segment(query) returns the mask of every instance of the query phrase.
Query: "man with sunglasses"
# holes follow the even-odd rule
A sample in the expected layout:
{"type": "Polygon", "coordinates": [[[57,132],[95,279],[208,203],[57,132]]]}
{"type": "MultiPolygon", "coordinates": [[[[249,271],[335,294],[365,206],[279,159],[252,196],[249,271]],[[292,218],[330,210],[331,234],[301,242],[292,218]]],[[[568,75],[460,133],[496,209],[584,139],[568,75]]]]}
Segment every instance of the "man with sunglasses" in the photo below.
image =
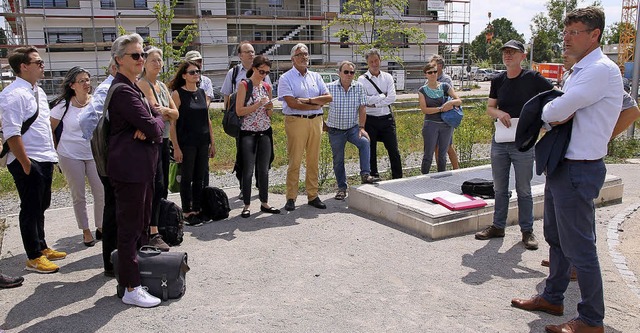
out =
{"type": "MultiPolygon", "coordinates": [[[[221,92],[224,97],[224,105],[226,110],[229,100],[229,96],[233,93],[237,91],[237,87],[240,82],[247,79],[247,71],[251,69],[253,60],[255,53],[254,47],[247,41],[242,41],[237,46],[236,50],[240,63],[236,65],[227,72],[225,79],[221,88],[221,92]]],[[[233,171],[234,171],[239,182],[240,190],[242,186],[242,165],[238,161],[240,160],[239,151],[239,138],[236,138],[236,160],[233,171]]],[[[271,81],[269,75],[266,75],[263,81],[271,85],[271,81]]],[[[258,174],[256,168],[256,185],[258,184],[258,174]]]]}
{"type": "Polygon", "coordinates": [[[365,130],[366,114],[366,94],[361,83],[353,80],[355,73],[355,65],[348,61],[344,61],[339,64],[338,72],[340,79],[328,84],[327,87],[333,99],[329,104],[328,121],[327,119],[328,134],[333,156],[333,167],[338,185],[338,191],[335,197],[336,201],[346,199],[347,182],[344,161],[344,154],[346,142],[350,142],[358,148],[359,154],[361,179],[362,183],[371,184],[380,180],[370,175],[370,154],[369,137],[365,130]]]}
{"type": "Polygon", "coordinates": [[[570,139],[563,159],[552,173],[546,175],[544,211],[544,235],[549,247],[549,272],[543,293],[530,299],[512,299],[512,306],[531,311],[542,311],[557,315],[563,315],[564,294],[570,281],[570,265],[576,268],[581,299],[577,307],[578,317],[560,325],[549,325],[545,327],[547,332],[599,333],[604,332],[603,322],[605,313],[603,284],[597,251],[594,199],[598,197],[606,176],[606,167],[603,160],[622,107],[622,78],[618,67],[599,49],[605,22],[604,11],[598,7],[579,8],[569,13],[564,20],[563,42],[566,55],[575,59],[572,72],[562,85],[564,94],[547,103],[543,108],[541,117],[548,129],[572,119],[570,139]]]}
{"type": "Polygon", "coordinates": [[[288,167],[286,181],[286,204],[284,208],[288,211],[295,211],[295,201],[298,195],[299,181],[299,174],[303,156],[306,150],[306,168],[305,183],[309,205],[319,209],[326,209],[326,205],[319,198],[318,189],[319,163],[321,139],[323,124],[323,113],[322,106],[332,101],[332,97],[320,75],[308,69],[309,63],[309,50],[305,44],[299,43],[291,49],[291,59],[294,66],[280,77],[278,92],[278,99],[283,102],[283,110],[287,139],[288,167]]]}
{"type": "MultiPolygon", "coordinates": [[[[530,149],[523,152],[519,151],[514,141],[496,141],[495,136],[491,145],[491,163],[495,194],[493,224],[485,229],[475,234],[475,239],[484,240],[497,237],[504,237],[511,193],[509,189],[510,170],[513,165],[518,208],[518,222],[522,236],[524,247],[529,250],[536,250],[539,244],[533,232],[533,200],[531,190],[531,181],[533,177],[534,150],[530,149]]],[[[510,40],[501,47],[502,59],[507,70],[491,80],[491,87],[486,111],[488,115],[508,128],[514,126],[512,118],[519,118],[523,106],[528,100],[541,92],[553,89],[553,85],[543,77],[538,72],[522,68],[521,64],[526,58],[524,46],[520,41],[510,40]]]]}
{"type": "Polygon", "coordinates": [[[53,250],[46,245],[44,228],[45,210],[50,206],[53,165],[59,161],[54,147],[50,120],[50,111],[45,92],[36,83],[44,77],[44,63],[35,47],[22,47],[16,49],[9,57],[9,64],[18,78],[0,93],[0,115],[4,133],[9,149],[7,166],[14,179],[21,200],[19,220],[21,235],[27,258],[25,269],[41,273],[53,273],[58,271],[59,267],[50,261],[66,258],[66,253],[53,250]]]}

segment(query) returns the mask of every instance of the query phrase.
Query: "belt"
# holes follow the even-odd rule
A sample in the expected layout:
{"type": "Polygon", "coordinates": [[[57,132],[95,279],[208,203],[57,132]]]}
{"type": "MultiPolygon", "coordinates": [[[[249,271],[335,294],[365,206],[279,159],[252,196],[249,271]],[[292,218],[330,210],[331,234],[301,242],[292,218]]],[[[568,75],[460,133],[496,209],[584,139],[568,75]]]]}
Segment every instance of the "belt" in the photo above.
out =
{"type": "Polygon", "coordinates": [[[378,118],[380,119],[391,118],[393,117],[391,113],[389,114],[383,115],[381,116],[367,115],[367,117],[378,118]]]}
{"type": "Polygon", "coordinates": [[[586,163],[590,163],[601,162],[602,160],[603,159],[589,160],[579,160],[569,159],[565,158],[564,161],[567,162],[573,162],[586,163]]]}
{"type": "Polygon", "coordinates": [[[313,119],[317,117],[322,116],[322,114],[303,115],[298,114],[289,114],[285,116],[289,116],[302,118],[309,119],[313,119]]]}

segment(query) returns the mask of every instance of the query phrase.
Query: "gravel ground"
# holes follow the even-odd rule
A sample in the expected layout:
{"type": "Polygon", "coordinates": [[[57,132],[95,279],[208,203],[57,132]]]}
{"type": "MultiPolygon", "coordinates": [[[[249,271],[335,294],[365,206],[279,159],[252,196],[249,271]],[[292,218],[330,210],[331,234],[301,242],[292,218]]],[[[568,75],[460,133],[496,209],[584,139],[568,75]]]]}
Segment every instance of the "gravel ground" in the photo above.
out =
{"type": "MultiPolygon", "coordinates": [[[[20,201],[16,193],[0,195],[0,216],[10,215],[19,213],[19,209],[20,201]]],[[[210,173],[210,185],[223,188],[237,187],[237,178],[229,171],[224,172],[210,173]]],[[[52,193],[52,199],[50,208],[59,208],[72,206],[72,200],[68,188],[63,188],[52,193]]],[[[270,185],[284,184],[286,179],[287,166],[284,166],[270,170],[269,176],[270,185]]],[[[420,167],[422,157],[422,153],[412,153],[405,158],[402,165],[406,168],[413,168],[420,167]]],[[[485,159],[489,158],[489,153],[490,145],[485,144],[474,147],[474,159],[485,159]]],[[[359,173],[359,165],[356,160],[346,163],[346,171],[348,175],[355,175],[359,173]]],[[[381,157],[378,163],[379,170],[383,171],[389,168],[388,157],[381,157]]],[[[93,199],[90,189],[87,187],[87,203],[92,205],[93,199]]],[[[304,181],[305,169],[303,165],[302,169],[300,179],[304,181]]],[[[331,170],[331,178],[334,174],[331,170]]]]}

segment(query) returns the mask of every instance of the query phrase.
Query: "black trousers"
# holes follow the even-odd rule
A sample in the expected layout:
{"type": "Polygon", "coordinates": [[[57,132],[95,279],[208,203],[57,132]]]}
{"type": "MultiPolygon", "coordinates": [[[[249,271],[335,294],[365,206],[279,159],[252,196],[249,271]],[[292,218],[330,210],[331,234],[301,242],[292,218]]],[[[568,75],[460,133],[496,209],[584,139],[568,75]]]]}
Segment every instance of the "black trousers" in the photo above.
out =
{"type": "Polygon", "coordinates": [[[167,199],[168,193],[169,170],[170,160],[170,138],[164,138],[163,143],[161,147],[160,156],[161,161],[162,171],[158,171],[162,176],[162,190],[161,194],[162,198],[167,199]]]}
{"type": "Polygon", "coordinates": [[[396,123],[391,113],[390,115],[380,116],[381,117],[367,115],[366,119],[365,128],[370,138],[370,159],[371,175],[375,176],[379,176],[379,173],[377,163],[377,145],[378,141],[383,142],[384,145],[388,152],[392,176],[393,179],[402,178],[403,173],[400,154],[398,144],[396,130],[396,123]]]}
{"type": "Polygon", "coordinates": [[[167,197],[168,186],[165,185],[164,180],[164,161],[163,159],[164,155],[164,151],[162,146],[159,152],[158,160],[156,172],[153,183],[153,192],[151,218],[150,226],[158,226],[158,222],[160,214],[159,207],[160,199],[167,197]]]}
{"type": "Polygon", "coordinates": [[[113,265],[111,262],[111,252],[117,248],[117,232],[118,230],[116,220],[116,203],[114,189],[111,184],[108,177],[99,176],[104,187],[104,191],[105,203],[103,215],[103,226],[102,231],[103,237],[102,241],[103,261],[105,271],[113,271],[114,269],[113,265]]]}
{"type": "Polygon", "coordinates": [[[199,146],[187,146],[182,148],[183,158],[181,173],[180,191],[182,208],[185,213],[192,212],[199,212],[201,208],[201,194],[204,187],[205,178],[208,168],[209,144],[203,144],[199,146]]]}
{"type": "MultiPolygon", "coordinates": [[[[242,192],[242,181],[244,172],[243,171],[243,164],[240,163],[241,158],[240,154],[241,154],[240,144],[241,146],[241,140],[240,136],[235,138],[236,146],[236,160],[234,164],[233,172],[235,172],[237,178],[239,183],[239,187],[242,192]]],[[[260,188],[259,175],[257,164],[257,160],[256,162],[255,172],[256,184],[257,188],[260,188]]]]}
{"type": "Polygon", "coordinates": [[[250,134],[243,132],[240,137],[243,169],[242,182],[242,186],[243,204],[249,205],[251,196],[252,172],[255,169],[260,201],[264,203],[268,203],[268,176],[270,160],[272,153],[272,145],[270,136],[263,133],[258,133],[250,134]]]}
{"type": "Polygon", "coordinates": [[[27,257],[31,260],[42,256],[41,251],[48,247],[45,240],[44,221],[44,212],[49,208],[51,200],[51,188],[53,169],[53,162],[37,162],[31,159],[31,169],[29,175],[25,174],[21,165],[17,159],[7,166],[12,175],[21,201],[19,217],[20,232],[27,257]]]}

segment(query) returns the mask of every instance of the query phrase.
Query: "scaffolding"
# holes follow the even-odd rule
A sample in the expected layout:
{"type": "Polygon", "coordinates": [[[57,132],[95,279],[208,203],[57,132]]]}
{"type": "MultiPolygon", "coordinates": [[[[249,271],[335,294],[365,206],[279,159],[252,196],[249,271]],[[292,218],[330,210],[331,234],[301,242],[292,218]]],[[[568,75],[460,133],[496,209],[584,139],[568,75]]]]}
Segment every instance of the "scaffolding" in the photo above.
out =
{"type": "MultiPolygon", "coordinates": [[[[305,43],[310,48],[310,64],[316,68],[328,68],[343,60],[351,60],[360,65],[365,61],[325,28],[329,22],[340,14],[344,0],[179,0],[173,11],[172,38],[176,37],[182,28],[194,22],[198,27],[199,36],[189,48],[201,51],[205,61],[205,74],[211,78],[215,85],[221,85],[227,70],[239,60],[234,48],[241,41],[250,41],[257,53],[267,55],[274,63],[272,79],[275,83],[280,73],[290,68],[290,50],[296,43],[305,43]]],[[[119,26],[148,38],[158,38],[159,24],[153,12],[154,4],[170,5],[168,0],[2,0],[7,29],[9,43],[0,47],[13,48],[23,45],[33,45],[44,51],[41,55],[47,63],[47,83],[44,89],[51,93],[68,69],[79,64],[91,72],[96,82],[102,78],[110,55],[110,46],[117,36],[119,26]]],[[[444,44],[454,48],[469,41],[470,0],[410,0],[402,16],[406,24],[421,27],[429,37],[422,43],[403,45],[399,54],[405,61],[404,67],[391,62],[383,64],[389,69],[406,70],[409,82],[414,76],[414,69],[419,68],[444,44]]],[[[420,80],[424,79],[420,71],[420,80]]]]}

